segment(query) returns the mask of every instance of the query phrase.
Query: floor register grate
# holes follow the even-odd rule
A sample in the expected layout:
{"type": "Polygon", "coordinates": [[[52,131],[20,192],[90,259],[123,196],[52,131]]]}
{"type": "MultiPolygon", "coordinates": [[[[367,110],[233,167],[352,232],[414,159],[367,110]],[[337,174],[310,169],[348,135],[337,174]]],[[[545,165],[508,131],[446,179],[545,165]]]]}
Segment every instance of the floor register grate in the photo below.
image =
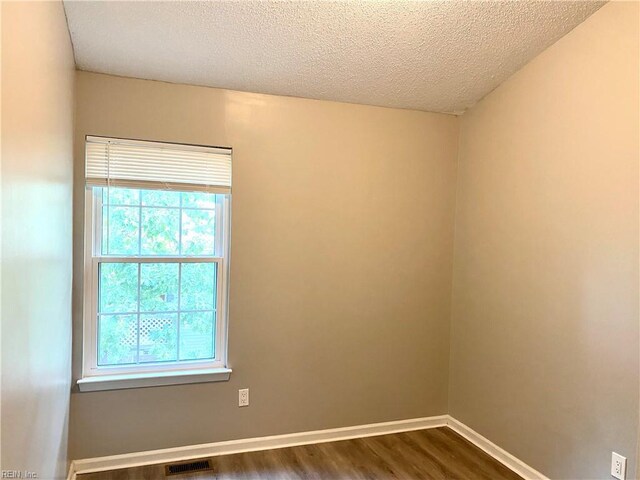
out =
{"type": "Polygon", "coordinates": [[[169,476],[195,472],[199,472],[203,471],[212,470],[211,460],[200,460],[170,464],[165,465],[165,476],[169,476]]]}

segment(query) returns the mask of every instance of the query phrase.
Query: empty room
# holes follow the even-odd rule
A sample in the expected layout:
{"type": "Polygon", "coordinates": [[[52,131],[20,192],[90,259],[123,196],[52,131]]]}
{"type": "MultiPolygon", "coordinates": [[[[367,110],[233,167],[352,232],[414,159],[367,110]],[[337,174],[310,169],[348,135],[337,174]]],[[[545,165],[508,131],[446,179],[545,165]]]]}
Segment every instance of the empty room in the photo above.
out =
{"type": "Polygon", "coordinates": [[[1,1],[0,272],[0,478],[55,480],[519,480],[640,479],[640,1],[438,0],[1,1]]]}

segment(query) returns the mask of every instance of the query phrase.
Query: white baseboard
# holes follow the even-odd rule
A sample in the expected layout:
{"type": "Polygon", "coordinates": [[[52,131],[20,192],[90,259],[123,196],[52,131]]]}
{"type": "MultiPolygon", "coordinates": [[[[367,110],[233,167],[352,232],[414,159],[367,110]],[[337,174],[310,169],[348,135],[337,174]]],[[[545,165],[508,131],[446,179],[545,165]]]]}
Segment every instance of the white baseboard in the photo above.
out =
{"type": "Polygon", "coordinates": [[[527,480],[549,480],[548,478],[519,459],[506,451],[461,422],[450,416],[448,416],[447,426],[462,436],[513,471],[522,477],[527,480]]]}
{"type": "Polygon", "coordinates": [[[447,426],[471,442],[516,473],[528,480],[549,480],[548,478],[493,443],[475,431],[448,415],[436,416],[356,426],[305,432],[228,441],[147,451],[78,460],[74,460],[71,465],[68,480],[75,480],[76,475],[100,471],[120,469],[152,464],[175,462],[199,458],[253,451],[265,450],[359,438],[447,426]]]}
{"type": "Polygon", "coordinates": [[[206,457],[295,446],[299,445],[321,443],[432,428],[447,426],[448,415],[437,416],[339,428],[236,440],[156,450],[77,460],[72,461],[73,473],[79,474],[152,464],[173,462],[206,457]]]}
{"type": "Polygon", "coordinates": [[[76,480],[76,475],[75,466],[73,461],[71,461],[69,465],[69,469],[68,473],[67,480],[76,480]]]}

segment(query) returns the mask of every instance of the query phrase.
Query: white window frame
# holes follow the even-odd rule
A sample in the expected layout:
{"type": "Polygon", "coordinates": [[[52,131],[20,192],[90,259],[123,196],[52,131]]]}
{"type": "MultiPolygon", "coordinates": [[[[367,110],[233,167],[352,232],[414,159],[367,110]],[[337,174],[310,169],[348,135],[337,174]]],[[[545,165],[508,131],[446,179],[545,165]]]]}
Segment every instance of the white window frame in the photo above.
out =
{"type": "MultiPolygon", "coordinates": [[[[206,381],[228,380],[231,370],[227,366],[228,288],[229,270],[231,194],[217,194],[215,212],[216,224],[214,256],[144,256],[140,255],[122,256],[101,256],[101,237],[102,188],[88,185],[85,191],[85,204],[84,289],[83,339],[83,364],[82,379],[78,381],[81,391],[99,390],[154,385],[153,381],[149,382],[149,378],[156,376],[163,379],[157,384],[192,383],[206,381]],[[102,262],[114,263],[118,262],[137,263],[217,263],[216,326],[216,338],[215,359],[154,363],[119,366],[98,366],[97,358],[97,340],[99,268],[102,262]],[[113,380],[112,386],[104,383],[113,380]],[[202,378],[198,377],[199,372],[203,374],[202,378]]],[[[149,185],[147,189],[154,189],[153,185],[149,185]]]]}

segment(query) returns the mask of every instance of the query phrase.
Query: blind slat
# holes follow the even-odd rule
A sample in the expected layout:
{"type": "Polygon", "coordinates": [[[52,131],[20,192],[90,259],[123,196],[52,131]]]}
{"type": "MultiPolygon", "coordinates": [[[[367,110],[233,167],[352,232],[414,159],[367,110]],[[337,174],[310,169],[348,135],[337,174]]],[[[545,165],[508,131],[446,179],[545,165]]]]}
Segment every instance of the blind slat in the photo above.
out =
{"type": "Polygon", "coordinates": [[[221,192],[229,192],[231,188],[231,150],[213,147],[192,146],[154,142],[126,140],[111,138],[87,136],[86,141],[85,168],[86,181],[88,185],[113,185],[176,189],[180,188],[221,192]]]}

